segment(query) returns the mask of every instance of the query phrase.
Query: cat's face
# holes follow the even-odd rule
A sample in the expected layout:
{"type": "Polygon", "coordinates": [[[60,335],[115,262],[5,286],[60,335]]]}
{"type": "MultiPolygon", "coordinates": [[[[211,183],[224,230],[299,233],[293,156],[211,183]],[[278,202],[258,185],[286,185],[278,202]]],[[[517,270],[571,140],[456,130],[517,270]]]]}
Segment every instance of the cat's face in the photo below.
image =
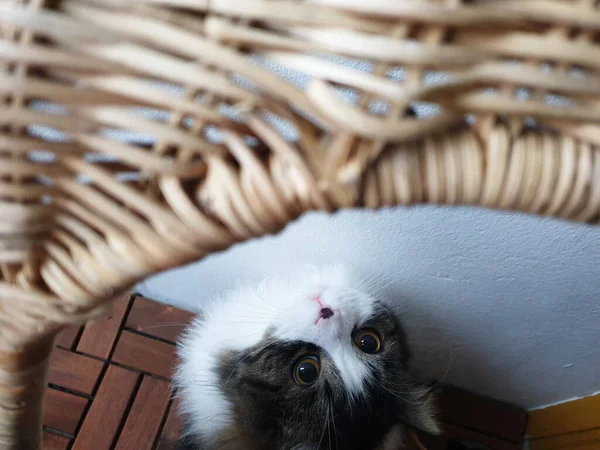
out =
{"type": "MultiPolygon", "coordinates": [[[[416,382],[407,367],[409,351],[400,323],[387,307],[363,290],[359,280],[353,280],[343,268],[331,268],[314,273],[312,277],[294,283],[274,281],[264,284],[251,296],[236,300],[247,312],[248,305],[264,305],[264,331],[247,347],[233,345],[220,351],[215,365],[216,377],[230,409],[230,421],[216,433],[216,441],[224,448],[255,448],[284,450],[293,449],[338,449],[385,450],[398,447],[398,425],[407,424],[433,433],[437,431],[437,425],[432,417],[428,390],[416,382]]],[[[233,312],[236,301],[233,297],[229,313],[233,312]]]]}

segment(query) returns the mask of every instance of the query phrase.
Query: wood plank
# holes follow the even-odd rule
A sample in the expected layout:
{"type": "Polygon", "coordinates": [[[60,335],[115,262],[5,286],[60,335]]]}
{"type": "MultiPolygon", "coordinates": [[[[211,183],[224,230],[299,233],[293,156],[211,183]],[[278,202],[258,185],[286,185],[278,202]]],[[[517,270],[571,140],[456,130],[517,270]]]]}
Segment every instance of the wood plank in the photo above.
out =
{"type": "Polygon", "coordinates": [[[139,377],[137,373],[115,366],[110,366],[105,375],[99,390],[87,414],[72,450],[109,450],[115,439],[120,425],[123,421],[125,412],[129,404],[139,377]]]}
{"type": "MultiPolygon", "coordinates": [[[[455,445],[456,442],[461,443],[476,443],[481,444],[487,447],[491,450],[521,450],[521,444],[508,441],[492,437],[474,430],[467,429],[447,423],[442,423],[442,434],[438,436],[434,436],[419,432],[419,437],[426,450],[448,450],[456,448],[462,448],[464,447],[455,445]]],[[[166,447],[165,450],[171,450],[166,447]]]]}
{"type": "Polygon", "coordinates": [[[176,397],[170,408],[160,439],[158,443],[157,450],[172,450],[180,437],[183,429],[183,419],[179,412],[179,408],[180,402],[176,397]]]}
{"type": "MultiPolygon", "coordinates": [[[[566,447],[559,447],[560,450],[598,450],[600,447],[599,441],[593,441],[595,442],[577,444],[572,446],[570,445],[566,447]]],[[[171,450],[173,449],[168,449],[171,450]]]]}
{"type": "Polygon", "coordinates": [[[71,441],[63,436],[56,435],[52,433],[48,432],[44,432],[43,437],[43,450],[67,450],[69,445],[71,441]]]}
{"type": "Polygon", "coordinates": [[[76,349],[80,352],[92,355],[104,359],[108,359],[112,350],[122,324],[130,302],[130,294],[126,293],[117,298],[107,316],[87,325],[84,330],[76,349]]]}
{"type": "MultiPolygon", "coordinates": [[[[593,430],[568,434],[554,437],[529,440],[530,448],[532,450],[561,450],[569,448],[577,448],[577,450],[585,446],[593,446],[597,449],[600,449],[600,429],[593,430]]],[[[596,414],[600,414],[599,410],[596,414]]]]}
{"type": "Polygon", "coordinates": [[[434,436],[419,432],[419,438],[422,445],[428,450],[447,450],[447,437],[444,435],[434,436]]]}
{"type": "Polygon", "coordinates": [[[104,364],[103,362],[86,357],[57,347],[53,352],[49,374],[49,383],[53,384],[75,391],[90,395],[92,393],[104,364]]]}
{"type": "Polygon", "coordinates": [[[70,326],[61,331],[57,337],[55,343],[58,346],[70,350],[74,350],[76,340],[82,328],[81,326],[70,326]]]}
{"type": "Polygon", "coordinates": [[[523,409],[468,392],[454,387],[449,386],[443,388],[439,400],[442,421],[461,427],[473,429],[495,437],[513,442],[521,442],[525,432],[527,421],[527,412],[523,409]]]}
{"type": "Polygon", "coordinates": [[[126,327],[167,340],[172,342],[176,342],[178,337],[186,326],[191,322],[195,315],[187,311],[175,308],[172,306],[151,301],[138,295],[135,299],[127,319],[126,327]]]}
{"type": "MultiPolygon", "coordinates": [[[[406,433],[404,440],[403,445],[400,450],[422,450],[425,440],[422,438],[421,433],[417,433],[418,442],[413,433],[412,429],[406,433]]],[[[429,439],[428,444],[426,450],[446,450],[446,445],[445,447],[446,439],[443,437],[437,436],[432,438],[434,439],[429,439]],[[432,441],[435,441],[435,445],[432,445],[432,441]]]]}
{"type": "Polygon", "coordinates": [[[169,403],[171,390],[169,383],[153,378],[146,376],[143,380],[125,424],[120,436],[115,450],[129,450],[134,448],[145,449],[151,449],[156,439],[169,403]]]}
{"type": "MultiPolygon", "coordinates": [[[[584,444],[569,448],[569,450],[598,450],[598,443],[592,443],[588,444],[584,444]]],[[[560,450],[565,450],[564,448],[560,450]]]]}
{"type": "Polygon", "coordinates": [[[123,331],[115,349],[112,360],[117,363],[132,367],[138,370],[166,378],[170,378],[176,361],[175,346],[146,337],[131,332],[123,331]]]}
{"type": "Polygon", "coordinates": [[[530,411],[527,433],[530,438],[537,438],[555,436],[600,428],[600,394],[541,409],[530,411]]]}
{"type": "Polygon", "coordinates": [[[523,446],[519,443],[511,442],[500,439],[472,430],[445,423],[444,425],[443,423],[444,435],[448,442],[451,440],[456,440],[466,442],[476,442],[484,445],[494,450],[521,450],[523,446]]]}
{"type": "Polygon", "coordinates": [[[88,402],[86,398],[78,396],[54,389],[50,388],[46,391],[43,425],[65,433],[73,434],[78,426],[88,402]]]}

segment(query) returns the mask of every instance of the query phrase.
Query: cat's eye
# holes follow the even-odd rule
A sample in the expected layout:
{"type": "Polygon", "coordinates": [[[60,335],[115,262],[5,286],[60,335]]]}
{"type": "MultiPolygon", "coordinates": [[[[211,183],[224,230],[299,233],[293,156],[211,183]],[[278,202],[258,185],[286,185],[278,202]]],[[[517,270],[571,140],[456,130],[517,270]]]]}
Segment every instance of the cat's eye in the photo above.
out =
{"type": "Polygon", "coordinates": [[[319,359],[315,356],[304,356],[297,361],[294,367],[293,373],[293,377],[295,382],[300,385],[310,385],[316,381],[320,373],[320,368],[319,359]]]}
{"type": "Polygon", "coordinates": [[[354,340],[355,344],[359,349],[365,353],[370,354],[374,354],[379,352],[381,348],[381,340],[379,336],[373,330],[369,329],[365,329],[360,331],[355,335],[354,340]]]}

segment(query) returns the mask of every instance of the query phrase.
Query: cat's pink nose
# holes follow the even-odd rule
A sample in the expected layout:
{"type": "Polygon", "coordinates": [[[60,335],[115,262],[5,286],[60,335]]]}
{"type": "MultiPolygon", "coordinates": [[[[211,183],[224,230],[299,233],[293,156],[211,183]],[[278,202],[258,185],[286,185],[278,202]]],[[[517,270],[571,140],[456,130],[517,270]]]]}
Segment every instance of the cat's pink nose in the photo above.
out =
{"type": "Polygon", "coordinates": [[[322,318],[327,319],[332,318],[330,317],[334,316],[334,312],[329,308],[325,307],[321,309],[320,313],[322,318]]]}

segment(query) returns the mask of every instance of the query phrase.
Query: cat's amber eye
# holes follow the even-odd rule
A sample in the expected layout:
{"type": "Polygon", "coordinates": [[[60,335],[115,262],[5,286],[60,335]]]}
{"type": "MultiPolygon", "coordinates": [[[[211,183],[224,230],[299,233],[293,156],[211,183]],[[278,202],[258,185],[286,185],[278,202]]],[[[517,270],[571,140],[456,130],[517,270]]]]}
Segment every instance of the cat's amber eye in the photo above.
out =
{"type": "Polygon", "coordinates": [[[320,372],[320,368],[319,359],[315,356],[304,356],[297,361],[294,367],[293,373],[293,377],[295,382],[300,385],[309,385],[315,382],[319,376],[320,372]]]}
{"type": "Polygon", "coordinates": [[[381,340],[377,333],[370,329],[365,329],[360,331],[355,335],[354,340],[355,344],[359,349],[365,353],[370,354],[374,354],[379,352],[381,348],[381,340]]]}

